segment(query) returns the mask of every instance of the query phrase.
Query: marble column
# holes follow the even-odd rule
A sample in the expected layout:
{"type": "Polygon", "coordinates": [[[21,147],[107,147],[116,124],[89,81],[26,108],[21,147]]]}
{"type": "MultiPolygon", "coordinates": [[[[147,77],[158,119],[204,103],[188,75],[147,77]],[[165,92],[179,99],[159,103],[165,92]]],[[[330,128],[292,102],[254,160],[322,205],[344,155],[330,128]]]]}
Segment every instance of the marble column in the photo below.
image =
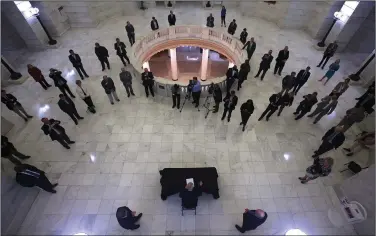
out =
{"type": "Polygon", "coordinates": [[[2,116],[1,117],[1,134],[4,135],[5,135],[13,128],[14,124],[8,120],[6,119],[2,116]]]}
{"type": "Polygon", "coordinates": [[[1,70],[3,77],[2,75],[2,80],[7,80],[10,78],[14,80],[16,80],[22,77],[22,74],[16,71],[14,66],[11,64],[2,56],[1,59],[2,61],[1,66],[1,70]]]}
{"type": "Polygon", "coordinates": [[[171,73],[172,79],[173,81],[177,81],[178,79],[177,63],[176,48],[172,48],[174,49],[169,49],[170,54],[171,68],[171,73]]]}
{"type": "Polygon", "coordinates": [[[201,66],[201,80],[204,81],[207,79],[208,62],[209,53],[209,49],[203,49],[202,55],[201,66]]]}
{"type": "Polygon", "coordinates": [[[34,15],[26,19],[25,18],[16,5],[13,1],[1,1],[1,8],[2,16],[5,16],[13,27],[14,27],[20,36],[24,41],[27,47],[32,50],[44,50],[48,44],[48,38],[40,23],[38,21],[34,15]]]}
{"type": "Polygon", "coordinates": [[[349,76],[352,80],[357,81],[361,80],[362,78],[363,84],[369,84],[369,81],[374,79],[375,71],[375,50],[373,50],[373,51],[363,62],[359,67],[357,71],[349,76]]]}

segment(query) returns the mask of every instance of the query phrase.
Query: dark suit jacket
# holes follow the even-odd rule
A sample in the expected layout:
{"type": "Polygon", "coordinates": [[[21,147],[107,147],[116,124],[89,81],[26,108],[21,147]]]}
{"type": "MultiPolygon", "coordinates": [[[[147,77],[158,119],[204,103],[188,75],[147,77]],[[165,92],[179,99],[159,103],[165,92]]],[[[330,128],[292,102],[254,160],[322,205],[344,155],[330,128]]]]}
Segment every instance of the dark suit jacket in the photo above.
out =
{"type": "Polygon", "coordinates": [[[169,14],[168,17],[168,21],[170,25],[174,25],[176,22],[176,18],[175,14],[171,14],[173,15],[169,14]]]}
{"type": "Polygon", "coordinates": [[[39,178],[44,175],[45,175],[45,172],[41,170],[40,170],[34,166],[27,164],[21,164],[21,167],[23,167],[23,171],[17,173],[16,176],[16,182],[20,184],[21,186],[26,187],[32,187],[36,185],[39,181],[39,178]],[[29,172],[29,174],[23,173],[21,172],[29,172]]]}
{"type": "Polygon", "coordinates": [[[207,18],[207,22],[206,26],[209,27],[214,27],[214,17],[212,16],[213,17],[208,16],[207,18]]]}
{"type": "Polygon", "coordinates": [[[272,94],[269,99],[270,105],[277,106],[279,106],[281,102],[282,98],[280,95],[279,98],[277,94],[272,94]]]}
{"type": "Polygon", "coordinates": [[[11,94],[6,94],[6,98],[1,97],[1,102],[5,104],[9,110],[13,110],[13,109],[15,105],[22,105],[16,100],[18,99],[11,94]]]}
{"type": "Polygon", "coordinates": [[[235,69],[236,72],[235,72],[234,76],[232,76],[234,68],[229,68],[226,73],[227,79],[232,78],[237,79],[238,77],[238,69],[235,69]]]}
{"type": "Polygon", "coordinates": [[[107,79],[108,80],[102,80],[101,84],[104,89],[106,94],[110,94],[112,92],[116,90],[116,88],[113,81],[109,76],[107,79]]]}
{"type": "Polygon", "coordinates": [[[247,79],[248,73],[250,72],[250,68],[251,69],[249,64],[247,63],[243,63],[242,65],[241,63],[239,74],[238,72],[239,79],[247,79]]]}
{"type": "Polygon", "coordinates": [[[303,75],[305,71],[306,70],[300,70],[296,78],[296,82],[299,84],[303,84],[306,83],[309,78],[311,73],[309,72],[306,73],[303,79],[303,75]]]}
{"type": "Polygon", "coordinates": [[[277,63],[278,62],[284,63],[281,61],[286,60],[289,58],[289,51],[286,52],[286,54],[284,50],[280,50],[276,59],[277,63]]]}
{"type": "Polygon", "coordinates": [[[332,57],[330,56],[333,56],[336,51],[338,47],[338,45],[333,43],[330,43],[324,52],[324,55],[332,57]]]}
{"type": "Polygon", "coordinates": [[[15,149],[13,144],[10,142],[9,142],[7,137],[2,135],[1,138],[1,156],[6,157],[11,153],[11,151],[15,149]]]}
{"type": "Polygon", "coordinates": [[[128,25],[126,25],[125,28],[128,35],[133,34],[135,34],[135,30],[132,24],[128,25]]]}
{"type": "Polygon", "coordinates": [[[248,32],[244,31],[242,31],[240,35],[240,41],[244,41],[245,42],[247,38],[248,34],[248,32]]]}
{"type": "Polygon", "coordinates": [[[246,230],[254,230],[259,226],[265,222],[268,216],[266,212],[264,218],[261,219],[256,216],[255,215],[255,210],[250,210],[250,211],[243,213],[243,228],[246,230]]]}
{"type": "Polygon", "coordinates": [[[151,20],[150,26],[152,30],[156,30],[159,29],[159,25],[157,20],[151,20]],[[153,23],[153,22],[155,22],[155,27],[153,23]]]}
{"type": "Polygon", "coordinates": [[[124,206],[119,208],[118,207],[116,217],[118,221],[119,225],[125,229],[133,229],[135,224],[135,217],[133,217],[132,212],[128,207],[124,206]],[[118,212],[121,211],[121,212],[125,210],[127,212],[127,216],[123,218],[121,218],[118,216],[118,212]]]}
{"type": "Polygon", "coordinates": [[[273,61],[273,56],[268,54],[264,54],[263,58],[262,56],[262,61],[260,63],[260,67],[264,69],[269,69],[272,61],[273,61]]]}
{"type": "Polygon", "coordinates": [[[109,57],[108,50],[103,46],[102,46],[97,47],[99,48],[95,47],[95,53],[97,56],[99,60],[106,59],[104,58],[109,57]]]}
{"type": "Polygon", "coordinates": [[[61,74],[62,74],[62,72],[57,70],[53,71],[55,72],[49,74],[49,76],[52,80],[53,79],[55,87],[59,87],[62,85],[59,85],[59,81],[62,81],[64,85],[65,84],[67,83],[66,79],[63,78],[61,74]]]}
{"type": "MultiPolygon", "coordinates": [[[[345,134],[344,136],[343,132],[341,132],[333,139],[332,143],[333,145],[336,149],[342,145],[345,140],[345,134]]],[[[322,138],[322,140],[324,140],[328,138],[335,130],[335,127],[333,127],[329,130],[328,130],[322,138]]]]}
{"type": "Polygon", "coordinates": [[[61,110],[66,113],[72,113],[75,109],[75,105],[71,99],[67,96],[65,98],[68,102],[67,104],[64,100],[60,99],[58,102],[58,105],[61,110]]]}
{"type": "Polygon", "coordinates": [[[214,101],[217,102],[221,102],[222,100],[222,92],[220,88],[216,89],[218,90],[214,90],[213,95],[214,101]]]}
{"type": "Polygon", "coordinates": [[[232,21],[229,25],[228,29],[228,33],[234,33],[235,32],[237,28],[237,24],[233,22],[232,21]]]}
{"type": "Polygon", "coordinates": [[[304,106],[303,107],[303,110],[308,111],[312,110],[311,109],[318,101],[316,97],[315,98],[311,97],[314,95],[311,94],[310,94],[303,96],[304,99],[301,103],[300,101],[300,105],[304,106]]]}
{"type": "Polygon", "coordinates": [[[126,48],[126,45],[122,42],[120,42],[119,45],[116,43],[114,45],[114,49],[115,49],[118,56],[120,56],[124,54],[127,54],[127,52],[125,48],[126,48]]]}
{"type": "Polygon", "coordinates": [[[248,42],[243,46],[242,50],[243,49],[247,48],[245,49],[250,52],[254,52],[256,48],[256,42],[253,42],[252,46],[250,47],[248,46],[252,43],[250,41],[246,41],[248,42]]]}
{"type": "Polygon", "coordinates": [[[289,90],[290,89],[293,87],[294,87],[296,81],[294,80],[296,80],[295,77],[290,76],[292,75],[286,75],[282,80],[282,88],[285,88],[289,90]]]}
{"type": "Polygon", "coordinates": [[[182,198],[182,206],[189,209],[194,208],[197,206],[198,198],[202,193],[201,187],[194,187],[192,191],[190,191],[187,189],[182,190],[179,195],[180,198],[182,198]]]}
{"type": "Polygon", "coordinates": [[[279,102],[279,105],[290,106],[292,105],[294,98],[293,96],[289,96],[286,92],[282,97],[279,102]]]}
{"type": "Polygon", "coordinates": [[[241,114],[244,115],[250,116],[254,111],[254,106],[252,105],[250,105],[246,102],[242,104],[240,108],[241,114]]]}
{"type": "MultiPolygon", "coordinates": [[[[56,133],[53,129],[49,130],[49,126],[45,124],[41,127],[45,135],[49,135],[51,138],[51,140],[55,140],[59,138],[60,138],[60,134],[56,133]]],[[[65,133],[65,129],[61,126],[60,125],[61,122],[58,120],[50,119],[51,124],[52,123],[56,123],[57,124],[53,127],[56,128],[59,132],[64,133],[65,133]]]]}
{"type": "Polygon", "coordinates": [[[73,66],[73,67],[77,67],[82,65],[81,59],[79,55],[78,54],[74,54],[74,57],[73,55],[69,55],[69,59],[73,66]]]}
{"type": "Polygon", "coordinates": [[[229,106],[230,101],[231,97],[232,96],[227,96],[224,100],[224,107],[228,107],[230,110],[234,110],[236,106],[238,101],[238,97],[236,96],[235,95],[232,99],[232,103],[230,107],[229,106]]]}
{"type": "Polygon", "coordinates": [[[141,80],[143,81],[143,85],[145,86],[149,86],[154,84],[154,78],[153,73],[149,71],[150,72],[143,72],[141,76],[141,80]]]}

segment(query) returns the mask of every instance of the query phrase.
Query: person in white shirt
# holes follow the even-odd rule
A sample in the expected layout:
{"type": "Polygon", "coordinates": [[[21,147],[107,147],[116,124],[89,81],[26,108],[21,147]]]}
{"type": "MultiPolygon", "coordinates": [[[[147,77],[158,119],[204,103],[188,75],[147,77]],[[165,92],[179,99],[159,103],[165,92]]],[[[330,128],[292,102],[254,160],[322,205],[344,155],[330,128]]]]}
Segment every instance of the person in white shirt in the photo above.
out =
{"type": "Polygon", "coordinates": [[[86,86],[85,87],[83,86],[81,81],[80,80],[76,80],[76,86],[77,84],[76,91],[76,92],[83,101],[88,105],[88,109],[93,109],[95,107],[93,103],[89,92],[86,86]]]}

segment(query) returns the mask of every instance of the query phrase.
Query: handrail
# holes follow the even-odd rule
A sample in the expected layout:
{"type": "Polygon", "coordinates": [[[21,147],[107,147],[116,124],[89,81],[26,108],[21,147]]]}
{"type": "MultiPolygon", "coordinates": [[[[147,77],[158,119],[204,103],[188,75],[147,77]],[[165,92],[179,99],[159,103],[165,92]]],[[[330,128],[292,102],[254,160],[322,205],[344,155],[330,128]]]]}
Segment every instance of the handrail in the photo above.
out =
{"type": "MultiPolygon", "coordinates": [[[[242,49],[243,45],[240,41],[221,29],[211,28],[194,25],[179,25],[153,31],[149,34],[138,39],[132,47],[133,51],[130,58],[135,69],[140,75],[142,72],[142,66],[146,56],[145,56],[152,48],[162,44],[169,40],[187,39],[202,40],[207,41],[221,46],[220,47],[225,48],[227,53],[231,54],[229,60],[233,63],[239,65],[244,61],[245,57],[242,49]]],[[[179,81],[173,81],[163,78],[155,77],[156,87],[157,92],[159,88],[164,90],[166,96],[170,96],[170,89],[173,84],[177,83],[182,87],[182,92],[186,92],[186,85],[179,81]]],[[[205,94],[211,82],[218,84],[224,88],[225,84],[225,76],[201,82],[202,86],[202,90],[205,94]]]]}

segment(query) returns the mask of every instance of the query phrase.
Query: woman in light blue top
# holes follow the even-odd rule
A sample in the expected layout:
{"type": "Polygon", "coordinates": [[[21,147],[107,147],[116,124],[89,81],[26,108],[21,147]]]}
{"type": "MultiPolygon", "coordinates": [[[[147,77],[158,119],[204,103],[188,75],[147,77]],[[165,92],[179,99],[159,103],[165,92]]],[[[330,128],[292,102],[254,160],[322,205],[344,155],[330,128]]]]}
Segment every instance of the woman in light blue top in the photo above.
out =
{"type": "Polygon", "coordinates": [[[340,61],[338,58],[335,62],[330,65],[329,69],[326,73],[319,81],[321,81],[325,78],[327,78],[327,79],[324,84],[325,86],[327,83],[335,73],[335,72],[339,70],[340,66],[340,64],[339,66],[340,61]]]}

